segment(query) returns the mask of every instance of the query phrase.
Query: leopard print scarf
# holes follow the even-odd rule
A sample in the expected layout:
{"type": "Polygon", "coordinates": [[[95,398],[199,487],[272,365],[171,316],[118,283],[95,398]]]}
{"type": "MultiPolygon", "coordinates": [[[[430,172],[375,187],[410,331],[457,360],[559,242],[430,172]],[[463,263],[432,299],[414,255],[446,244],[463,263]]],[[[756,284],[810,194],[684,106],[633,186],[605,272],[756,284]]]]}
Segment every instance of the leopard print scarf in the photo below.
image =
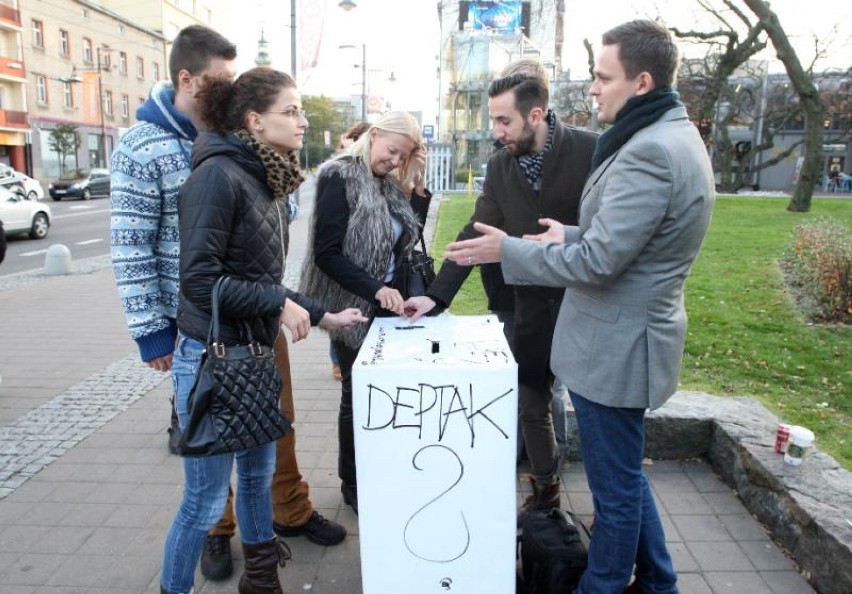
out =
{"type": "Polygon", "coordinates": [[[236,136],[256,153],[267,172],[267,183],[272,190],[275,197],[286,204],[288,197],[304,182],[305,177],[301,170],[298,159],[294,151],[284,154],[278,152],[268,145],[260,141],[245,129],[239,129],[234,132],[236,136]]]}

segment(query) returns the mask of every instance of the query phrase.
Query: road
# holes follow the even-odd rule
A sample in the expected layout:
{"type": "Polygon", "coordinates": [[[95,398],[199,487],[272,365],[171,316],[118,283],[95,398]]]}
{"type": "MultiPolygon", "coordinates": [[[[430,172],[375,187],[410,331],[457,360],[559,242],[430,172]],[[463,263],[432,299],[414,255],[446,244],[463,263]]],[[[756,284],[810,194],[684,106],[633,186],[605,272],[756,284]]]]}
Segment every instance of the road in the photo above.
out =
{"type": "Polygon", "coordinates": [[[20,272],[43,268],[46,251],[52,244],[62,244],[69,248],[73,260],[109,254],[109,200],[101,198],[88,201],[73,200],[54,202],[48,198],[45,202],[50,206],[52,213],[50,232],[44,240],[31,240],[28,235],[20,235],[9,237],[5,261],[0,266],[0,276],[20,272]]]}

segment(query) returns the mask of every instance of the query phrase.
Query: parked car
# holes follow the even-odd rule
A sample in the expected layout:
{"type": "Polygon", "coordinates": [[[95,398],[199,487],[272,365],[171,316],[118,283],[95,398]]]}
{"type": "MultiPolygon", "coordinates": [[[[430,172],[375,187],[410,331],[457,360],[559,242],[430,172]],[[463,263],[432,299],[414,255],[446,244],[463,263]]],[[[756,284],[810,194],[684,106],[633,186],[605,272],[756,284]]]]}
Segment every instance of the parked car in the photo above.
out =
{"type": "Polygon", "coordinates": [[[88,200],[96,196],[108,197],[110,192],[110,175],[108,169],[100,168],[89,169],[75,169],[67,172],[49,185],[48,191],[53,200],[58,201],[68,197],[75,197],[88,200]]]}
{"type": "Polygon", "coordinates": [[[4,187],[0,187],[0,218],[3,222],[3,227],[6,235],[10,235],[22,233],[28,233],[32,239],[44,239],[48,234],[52,212],[47,204],[27,199],[23,192],[10,190],[4,187]]]}
{"type": "Polygon", "coordinates": [[[41,200],[44,196],[44,191],[40,182],[23,173],[17,171],[7,165],[0,165],[0,186],[5,187],[10,189],[21,188],[24,192],[27,198],[31,200],[41,200]]]}

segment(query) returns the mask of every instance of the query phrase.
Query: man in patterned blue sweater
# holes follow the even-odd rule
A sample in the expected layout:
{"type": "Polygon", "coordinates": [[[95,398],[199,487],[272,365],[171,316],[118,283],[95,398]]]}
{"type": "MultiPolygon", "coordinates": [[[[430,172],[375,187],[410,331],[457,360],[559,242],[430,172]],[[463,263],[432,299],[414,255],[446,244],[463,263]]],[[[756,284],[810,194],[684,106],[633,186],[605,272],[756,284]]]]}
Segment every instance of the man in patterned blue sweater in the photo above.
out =
{"type": "MultiPolygon", "coordinates": [[[[182,30],[174,40],[169,61],[171,82],[158,82],[152,89],[148,99],[137,111],[137,122],[121,139],[112,157],[111,172],[111,251],[116,280],[131,337],[137,342],[142,359],[152,368],[165,372],[170,371],[177,332],[176,322],[179,266],[178,191],[191,173],[191,149],[199,128],[204,127],[197,112],[195,96],[204,75],[234,76],[235,46],[215,31],[202,26],[191,26],[182,30]]],[[[345,528],[324,518],[314,510],[308,495],[308,485],[302,480],[295,457],[295,435],[292,431],[279,445],[273,493],[276,532],[288,536],[303,535],[317,544],[332,545],[341,542],[346,534],[345,528]]],[[[229,540],[235,529],[231,498],[222,519],[210,533],[201,561],[201,571],[208,579],[226,579],[232,571],[229,540]]],[[[175,416],[170,433],[177,437],[175,416]]],[[[291,392],[288,404],[292,409],[291,392]]]]}
{"type": "MultiPolygon", "coordinates": [[[[191,149],[201,122],[194,96],[204,75],[235,76],[236,47],[219,33],[205,27],[192,26],[182,30],[174,40],[169,61],[171,81],[158,81],[151,90],[148,99],[136,110],[137,123],[122,136],[112,156],[111,165],[111,253],[115,277],[129,331],[138,346],[142,360],[150,367],[162,372],[170,372],[177,334],[176,316],[178,300],[179,252],[178,191],[191,173],[191,149]]],[[[174,453],[178,435],[177,414],[172,406],[169,447],[174,453]]],[[[230,564],[230,551],[226,558],[222,553],[219,566],[226,569],[230,564]]]]}
{"type": "Polygon", "coordinates": [[[179,257],[178,214],[178,191],[190,174],[190,154],[200,121],[194,96],[202,77],[206,75],[234,75],[235,46],[216,32],[202,27],[188,27],[176,38],[170,58],[171,82],[161,81],[154,85],[147,100],[137,111],[137,123],[122,137],[112,157],[111,170],[111,251],[115,275],[131,337],[137,342],[142,359],[153,369],[165,372],[170,370],[177,332],[176,321],[179,257]],[[175,62],[181,65],[175,72],[175,62]]]}

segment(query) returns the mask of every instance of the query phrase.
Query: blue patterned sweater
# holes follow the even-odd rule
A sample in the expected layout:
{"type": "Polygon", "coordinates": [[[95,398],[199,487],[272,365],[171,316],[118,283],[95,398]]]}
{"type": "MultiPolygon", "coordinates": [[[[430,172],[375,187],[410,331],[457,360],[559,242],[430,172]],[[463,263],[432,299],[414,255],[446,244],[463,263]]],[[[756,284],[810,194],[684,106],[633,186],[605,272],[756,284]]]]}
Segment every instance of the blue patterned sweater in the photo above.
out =
{"type": "Polygon", "coordinates": [[[142,360],[146,362],[173,352],[177,333],[176,314],[178,299],[179,252],[178,191],[190,174],[192,144],[198,134],[192,122],[174,107],[175,91],[169,82],[160,82],[153,87],[147,100],[138,109],[136,115],[138,122],[123,135],[111,159],[111,254],[116,281],[131,336],[138,344],[142,360]]]}

